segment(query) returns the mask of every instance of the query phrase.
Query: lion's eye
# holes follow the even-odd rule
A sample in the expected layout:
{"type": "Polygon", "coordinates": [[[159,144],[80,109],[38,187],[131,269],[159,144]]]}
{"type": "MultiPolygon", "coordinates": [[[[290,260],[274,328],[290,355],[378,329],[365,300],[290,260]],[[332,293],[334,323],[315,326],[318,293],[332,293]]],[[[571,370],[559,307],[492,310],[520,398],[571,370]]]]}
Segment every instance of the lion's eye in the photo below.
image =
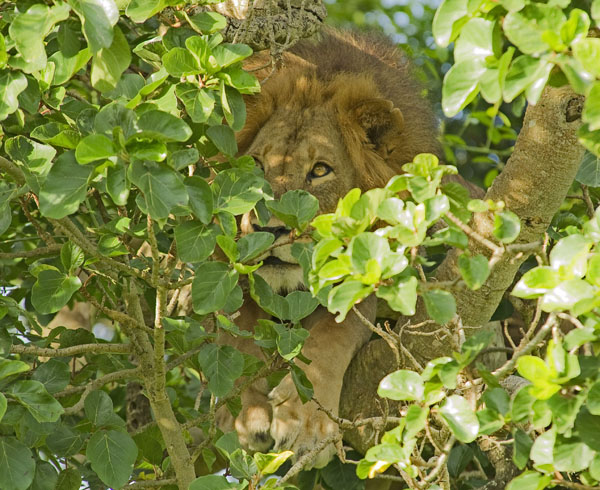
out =
{"type": "Polygon", "coordinates": [[[323,162],[316,162],[309,174],[310,179],[311,178],[318,178],[323,177],[327,175],[333,171],[331,167],[325,163],[323,162]]]}

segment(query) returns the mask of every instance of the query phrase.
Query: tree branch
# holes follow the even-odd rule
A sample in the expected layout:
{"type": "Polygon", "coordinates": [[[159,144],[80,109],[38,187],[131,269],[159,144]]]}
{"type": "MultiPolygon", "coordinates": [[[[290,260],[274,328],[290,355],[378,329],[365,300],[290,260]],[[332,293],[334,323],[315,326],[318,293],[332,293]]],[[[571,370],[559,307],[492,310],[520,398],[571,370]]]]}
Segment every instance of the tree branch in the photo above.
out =
{"type": "Polygon", "coordinates": [[[26,345],[12,345],[10,349],[11,353],[16,354],[33,355],[43,357],[64,357],[84,355],[89,353],[94,354],[106,353],[121,354],[127,354],[131,353],[131,347],[127,344],[107,344],[98,343],[94,344],[84,344],[63,348],[44,348],[26,345]]]}

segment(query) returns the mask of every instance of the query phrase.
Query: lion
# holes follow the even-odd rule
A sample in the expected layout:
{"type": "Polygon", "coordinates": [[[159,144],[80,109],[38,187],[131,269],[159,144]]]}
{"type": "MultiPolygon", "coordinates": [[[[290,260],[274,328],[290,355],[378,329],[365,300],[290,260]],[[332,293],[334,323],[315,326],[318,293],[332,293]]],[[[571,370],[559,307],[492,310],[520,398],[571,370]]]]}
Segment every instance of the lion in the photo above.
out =
{"type": "MultiPolygon", "coordinates": [[[[260,94],[247,98],[247,122],[237,138],[240,154],[251,155],[264,172],[276,199],[289,190],[303,189],[317,197],[321,213],[333,212],[340,198],[356,186],[364,191],[385,185],[391,177],[402,172],[401,167],[419,153],[440,154],[436,119],[419,83],[414,78],[409,59],[386,39],[378,36],[326,30],[318,41],[303,40],[283,55],[282,66],[273,73],[258,71],[259,78],[267,76],[260,94]]],[[[338,427],[318,405],[337,415],[344,374],[355,353],[369,340],[371,332],[352,311],[340,325],[324,307],[319,307],[301,323],[310,333],[301,352],[312,361],[309,365],[298,362],[314,386],[314,399],[303,405],[289,374],[278,386],[269,391],[266,380],[260,380],[242,394],[242,410],[235,420],[223,409],[219,415],[219,423],[224,430],[234,427],[243,446],[252,451],[292,450],[298,458],[318,443],[337,434],[338,427]]],[[[258,272],[276,292],[289,292],[304,287],[301,268],[291,254],[291,244],[273,248],[258,272]]],[[[242,217],[241,232],[268,231],[275,235],[277,243],[289,242],[289,230],[274,218],[263,228],[251,214],[242,217]]],[[[258,319],[269,317],[248,297],[236,322],[243,328],[252,329],[258,319]]],[[[223,340],[248,353],[261,357],[260,349],[250,341],[237,339],[223,340]]],[[[328,463],[336,450],[331,444],[318,454],[311,466],[321,467],[328,463]]],[[[358,306],[362,314],[372,322],[375,318],[375,298],[371,297],[358,306]]],[[[259,56],[250,62],[258,67],[265,60],[259,56]]]]}

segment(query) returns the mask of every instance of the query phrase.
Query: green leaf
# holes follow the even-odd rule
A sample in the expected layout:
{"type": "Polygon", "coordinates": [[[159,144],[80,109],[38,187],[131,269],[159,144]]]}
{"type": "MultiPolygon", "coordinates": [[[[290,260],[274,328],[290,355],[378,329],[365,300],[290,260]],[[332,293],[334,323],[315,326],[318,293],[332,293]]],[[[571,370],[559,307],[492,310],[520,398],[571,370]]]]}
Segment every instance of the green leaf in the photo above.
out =
{"type": "Polygon", "coordinates": [[[25,407],[38,422],[53,422],[57,421],[64,410],[60,403],[49,394],[43,384],[37,381],[31,380],[19,380],[12,384],[10,394],[14,398],[25,407]]]}
{"type": "Polygon", "coordinates": [[[222,476],[214,475],[207,475],[195,479],[189,486],[189,490],[236,490],[240,488],[238,483],[229,482],[226,477],[222,476]]]}
{"type": "Polygon", "coordinates": [[[34,478],[35,467],[36,465],[30,449],[13,437],[0,437],[0,467],[3,471],[0,471],[0,488],[8,490],[24,490],[28,489],[34,478]]]}
{"type": "Polygon", "coordinates": [[[290,364],[292,381],[293,381],[297,391],[302,403],[305,403],[313,398],[314,391],[312,384],[304,372],[298,366],[294,364],[290,364]]]}
{"type": "Polygon", "coordinates": [[[440,410],[442,416],[457,439],[462,442],[467,443],[474,441],[477,436],[479,429],[479,422],[474,412],[465,398],[458,395],[452,395],[446,399],[446,401],[440,410]]]}
{"type": "Polygon", "coordinates": [[[600,39],[596,38],[586,38],[581,40],[573,45],[573,53],[576,59],[580,61],[585,71],[589,72],[596,77],[600,77],[600,39]]]}
{"type": "Polygon", "coordinates": [[[192,263],[205,261],[213,252],[216,244],[217,231],[212,227],[208,227],[200,223],[193,221],[189,221],[179,224],[175,229],[175,236],[179,258],[183,261],[192,263]]]}
{"type": "Polygon", "coordinates": [[[75,276],[68,276],[54,269],[48,269],[40,272],[32,289],[31,301],[36,310],[41,313],[47,314],[56,312],[66,305],[73,295],[81,286],[81,280],[75,276]]]}
{"type": "Polygon", "coordinates": [[[289,361],[298,355],[300,352],[305,340],[309,337],[309,332],[302,328],[289,328],[285,325],[275,323],[274,328],[277,334],[277,338],[276,340],[278,353],[285,359],[289,361]]]}
{"type": "Polygon", "coordinates": [[[177,96],[183,103],[187,113],[194,123],[204,123],[208,121],[213,112],[215,104],[215,97],[212,91],[205,88],[198,88],[198,86],[191,83],[181,83],[176,86],[176,92],[177,96]]]}
{"type": "Polygon", "coordinates": [[[219,151],[228,156],[233,156],[238,152],[237,144],[233,130],[230,127],[223,125],[210,126],[206,131],[206,134],[215,145],[219,151]]]}
{"type": "Polygon", "coordinates": [[[273,234],[266,232],[255,232],[241,237],[237,243],[239,252],[240,252],[239,262],[244,263],[255,259],[272,245],[275,239],[273,234]]]}
{"type": "Polygon", "coordinates": [[[467,18],[467,0],[444,0],[437,10],[433,20],[433,26],[432,28],[434,37],[437,44],[442,47],[446,47],[451,42],[455,39],[461,26],[463,25],[467,18]]]}
{"type": "Polygon", "coordinates": [[[56,359],[51,359],[37,367],[33,373],[32,378],[33,380],[41,382],[49,393],[53,394],[58,392],[65,388],[69,384],[71,372],[69,365],[56,359]]]}
{"type": "Polygon", "coordinates": [[[75,157],[80,164],[85,164],[100,160],[106,159],[116,154],[117,152],[111,140],[102,134],[91,134],[79,141],[75,153],[75,157]]]}
{"type": "MultiPolygon", "coordinates": [[[[175,47],[167,52],[162,58],[164,67],[170,75],[178,78],[185,77],[189,75],[195,75],[201,73],[201,69],[197,59],[189,50],[179,47],[175,47]]],[[[192,84],[184,84],[188,86],[192,84]]],[[[198,87],[195,88],[198,92],[198,87]]],[[[178,92],[178,97],[181,97],[178,92]]]]}
{"type": "Polygon", "coordinates": [[[463,279],[469,288],[473,290],[479,289],[486,281],[490,273],[488,262],[485,256],[479,255],[472,257],[463,254],[459,256],[458,261],[459,270],[463,279]]]}
{"type": "Polygon", "coordinates": [[[206,180],[198,176],[190,176],[185,179],[185,184],[189,198],[189,205],[195,217],[205,224],[209,224],[212,220],[213,206],[213,198],[211,188],[206,181],[206,180]]]}
{"type": "Polygon", "coordinates": [[[227,395],[233,388],[235,380],[242,375],[244,367],[244,358],[242,354],[232,347],[212,343],[204,345],[198,355],[198,360],[203,372],[208,379],[208,389],[216,396],[221,397],[227,395]]]}
{"type": "Polygon", "coordinates": [[[586,150],[575,179],[580,183],[592,187],[600,187],[600,157],[586,150]]]}
{"type": "Polygon", "coordinates": [[[368,286],[366,287],[359,281],[350,280],[332,288],[329,293],[327,303],[328,310],[332,313],[338,313],[335,320],[338,324],[345,319],[346,315],[353,305],[365,298],[374,290],[373,286],[368,286]]]}
{"type": "Polygon", "coordinates": [[[525,91],[529,102],[533,104],[537,102],[553,67],[552,64],[543,59],[538,59],[528,55],[523,55],[516,58],[511,65],[506,76],[504,87],[503,95],[505,102],[511,102],[520,94],[525,91]]]}
{"type": "Polygon", "coordinates": [[[81,477],[80,472],[72,468],[68,468],[60,473],[54,490],[78,490],[81,486],[81,477]]]}
{"type": "Polygon", "coordinates": [[[264,197],[263,190],[264,181],[252,172],[246,171],[239,169],[229,169],[219,173],[212,182],[213,199],[215,211],[224,211],[236,215],[243,214],[251,210],[255,206],[258,201],[264,197]]]}
{"type": "Polygon", "coordinates": [[[485,66],[480,60],[474,59],[464,60],[453,65],[444,77],[442,92],[442,106],[444,113],[447,117],[451,117],[455,115],[467,106],[477,94],[479,90],[479,80],[485,72],[485,66]]]}
{"type": "Polygon", "coordinates": [[[424,384],[420,375],[415,372],[407,370],[398,370],[384,377],[379,384],[378,391],[379,396],[395,400],[421,401],[424,394],[424,384]]]}
{"type": "Polygon", "coordinates": [[[562,26],[566,19],[562,11],[553,6],[536,3],[527,5],[520,11],[509,12],[506,16],[503,23],[503,29],[506,36],[510,41],[518,47],[520,51],[526,54],[538,54],[550,49],[550,46],[545,42],[543,34],[547,31],[559,33],[562,26]]]}
{"type": "Polygon", "coordinates": [[[416,310],[417,292],[418,280],[413,275],[407,279],[395,279],[393,285],[389,286],[379,286],[375,296],[386,300],[388,304],[394,311],[398,311],[405,315],[410,316],[414,315],[416,310]]]}
{"type": "Polygon", "coordinates": [[[0,359],[0,380],[2,380],[10,376],[11,376],[29,371],[31,368],[28,364],[22,361],[5,359],[0,359]]]}
{"type": "Polygon", "coordinates": [[[253,457],[258,469],[262,475],[267,475],[275,473],[281,465],[291,457],[294,453],[291,451],[285,451],[278,453],[271,453],[265,454],[258,452],[254,453],[253,457]]]}
{"type": "Polygon", "coordinates": [[[494,220],[494,228],[493,232],[494,236],[504,243],[510,243],[517,239],[520,232],[520,221],[516,214],[510,211],[506,210],[495,215],[494,220]]]}
{"type": "Polygon", "coordinates": [[[533,471],[524,471],[522,474],[515,478],[507,485],[506,490],[542,490],[547,487],[551,480],[551,476],[547,475],[541,475],[540,473],[533,471]]]}
{"type": "Polygon", "coordinates": [[[596,381],[590,388],[587,397],[587,407],[590,413],[596,415],[600,415],[600,381],[596,381]]]}
{"type": "Polygon", "coordinates": [[[149,138],[164,142],[185,142],[191,137],[192,131],[188,125],[182,119],[171,114],[160,110],[150,110],[142,114],[138,121],[138,127],[142,131],[134,136],[137,138],[149,138]]]}
{"type": "Polygon", "coordinates": [[[600,416],[592,414],[584,405],[578,414],[575,423],[575,428],[580,438],[587,446],[595,451],[600,451],[600,416]]]}
{"type": "Polygon", "coordinates": [[[50,170],[40,192],[39,198],[40,202],[40,210],[43,215],[50,218],[60,219],[77,211],[80,203],[85,199],[87,191],[87,182],[94,168],[82,166],[77,163],[74,152],[68,151],[59,156],[50,170]]]}
{"type": "Polygon", "coordinates": [[[135,462],[138,452],[138,448],[133,440],[127,433],[113,430],[108,431],[102,430],[93,434],[89,441],[87,446],[86,455],[90,462],[93,469],[107,486],[115,488],[121,488],[126,484],[133,470],[133,466],[135,462]]]}
{"type": "Polygon", "coordinates": [[[3,95],[0,99],[0,121],[4,120],[18,109],[19,105],[18,98],[19,94],[25,90],[28,84],[25,76],[20,71],[0,70],[0,93],[3,95]]]}
{"type": "Polygon", "coordinates": [[[286,192],[278,201],[266,201],[267,209],[287,225],[302,232],[318,211],[319,205],[318,201],[314,196],[303,190],[294,190],[286,192]]]}
{"type": "Polygon", "coordinates": [[[7,408],[7,400],[4,394],[0,393],[0,423],[6,412],[7,408]]]}
{"type": "Polygon", "coordinates": [[[293,323],[297,323],[304,318],[311,314],[315,310],[319,303],[317,299],[312,296],[312,294],[306,291],[294,291],[286,296],[286,300],[288,307],[288,319],[293,323]]]}
{"type": "Polygon", "coordinates": [[[244,59],[251,55],[253,51],[249,46],[242,44],[237,44],[223,43],[214,48],[212,53],[218,65],[222,68],[226,67],[244,59]]]}
{"type": "Polygon", "coordinates": [[[488,388],[485,392],[483,396],[483,400],[488,408],[492,409],[501,414],[506,415],[510,407],[510,399],[507,392],[502,388],[488,388]]]}
{"type": "Polygon", "coordinates": [[[199,314],[207,314],[221,309],[226,305],[227,298],[237,283],[238,273],[233,270],[230,270],[226,263],[218,262],[209,262],[201,264],[196,270],[194,279],[192,285],[192,298],[194,311],[199,314]]]}
{"type": "Polygon", "coordinates": [[[493,42],[493,31],[496,23],[494,22],[477,17],[469,20],[462,28],[459,36],[455,44],[454,55],[455,62],[460,62],[466,60],[480,59],[481,60],[494,55],[493,42]]]}
{"type": "Polygon", "coordinates": [[[533,443],[532,439],[530,438],[528,434],[519,428],[518,428],[513,431],[514,444],[513,442],[513,460],[516,466],[521,470],[525,468],[529,460],[530,451],[533,443]]]}
{"type": "Polygon", "coordinates": [[[454,318],[456,311],[456,303],[454,298],[450,292],[437,289],[424,292],[423,297],[428,315],[439,324],[445,324],[454,318]]]}
{"type": "Polygon", "coordinates": [[[85,259],[84,254],[80,247],[75,244],[71,242],[66,242],[61,248],[60,256],[61,262],[63,266],[68,272],[70,274],[76,269],[82,265],[85,259]]]}
{"type": "Polygon", "coordinates": [[[223,16],[215,12],[202,12],[189,17],[188,15],[187,19],[191,27],[197,32],[204,34],[209,34],[224,29],[227,24],[227,19],[223,16]]]}
{"type": "Polygon", "coordinates": [[[131,54],[128,42],[118,26],[115,26],[113,41],[109,47],[104,47],[95,54],[92,61],[90,77],[92,86],[97,89],[102,93],[108,92],[115,89],[123,73],[129,66],[131,62],[131,54]]]}
{"type": "Polygon", "coordinates": [[[56,149],[51,146],[38,143],[23,136],[18,136],[6,140],[5,145],[5,151],[16,163],[20,163],[30,171],[45,176],[52,166],[52,161],[56,154],[56,149]]]}
{"type": "Polygon", "coordinates": [[[560,283],[558,272],[547,266],[539,266],[526,272],[518,282],[512,292],[515,296],[528,299],[537,297],[544,294],[555,287],[560,283]]]}
{"type": "Polygon", "coordinates": [[[592,286],[587,282],[581,279],[571,279],[561,283],[556,287],[545,294],[542,299],[540,305],[542,310],[548,312],[565,310],[574,308],[578,302],[588,299],[593,299],[597,294],[597,289],[592,286]]]}
{"type": "Polygon", "coordinates": [[[572,472],[577,472],[582,471],[588,467],[594,456],[594,451],[589,447],[578,439],[573,437],[568,439],[558,433],[553,451],[553,464],[555,469],[559,471],[572,472]]]}
{"type": "Polygon", "coordinates": [[[221,105],[226,118],[226,121],[233,131],[240,131],[244,126],[246,119],[246,109],[244,101],[241,95],[238,91],[226,86],[222,81],[220,90],[221,96],[221,105]]]}
{"type": "Polygon", "coordinates": [[[148,209],[149,214],[155,219],[163,219],[168,217],[172,209],[178,205],[186,205],[188,198],[183,180],[179,174],[163,163],[135,161],[129,167],[130,172],[129,176],[131,180],[143,193],[148,209]]]}
{"type": "Polygon", "coordinates": [[[87,419],[94,425],[98,427],[109,425],[124,425],[123,420],[118,416],[114,412],[112,399],[110,397],[107,393],[101,390],[93,390],[84,401],[84,408],[87,419]]]}
{"type": "Polygon", "coordinates": [[[83,32],[93,53],[99,52],[102,48],[109,48],[113,41],[113,29],[119,18],[119,12],[114,0],[69,0],[68,2],[81,19],[83,26],[83,32]]]}
{"type": "Polygon", "coordinates": [[[76,432],[68,426],[60,425],[57,429],[50,434],[46,439],[46,444],[51,451],[53,455],[61,457],[71,456],[78,453],[84,445],[84,436],[76,432]]]}

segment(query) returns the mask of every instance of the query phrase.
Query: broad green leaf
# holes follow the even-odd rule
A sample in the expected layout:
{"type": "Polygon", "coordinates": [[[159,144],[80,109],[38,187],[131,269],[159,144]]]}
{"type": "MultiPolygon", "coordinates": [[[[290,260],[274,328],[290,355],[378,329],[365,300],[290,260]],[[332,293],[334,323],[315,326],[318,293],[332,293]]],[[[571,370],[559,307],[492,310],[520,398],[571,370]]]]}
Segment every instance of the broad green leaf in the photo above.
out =
{"type": "Polygon", "coordinates": [[[81,248],[72,242],[66,242],[61,248],[60,256],[61,262],[66,271],[70,274],[76,269],[82,265],[85,259],[84,254],[81,248]]]}
{"type": "Polygon", "coordinates": [[[210,126],[206,131],[206,134],[215,145],[219,151],[228,156],[234,156],[238,150],[234,132],[230,127],[223,125],[210,126]]]}
{"type": "Polygon", "coordinates": [[[391,286],[384,285],[377,288],[376,296],[387,301],[388,305],[395,311],[399,311],[404,315],[411,316],[415,314],[416,308],[418,280],[413,275],[407,279],[396,279],[391,286]]]}
{"type": "Polygon", "coordinates": [[[503,415],[507,413],[510,407],[510,399],[507,392],[502,388],[488,388],[483,395],[483,400],[488,408],[492,409],[503,415]]]}
{"type": "Polygon", "coordinates": [[[541,309],[547,312],[571,309],[579,302],[588,299],[593,299],[598,293],[597,289],[592,286],[587,282],[581,279],[571,279],[563,282],[545,294],[541,301],[541,309]]]}
{"type": "Polygon", "coordinates": [[[212,227],[208,227],[200,223],[193,221],[187,221],[175,227],[175,236],[179,259],[185,262],[201,262],[207,259],[213,253],[216,243],[217,231],[212,227]]]}
{"type": "Polygon", "coordinates": [[[163,9],[170,2],[167,0],[131,0],[127,5],[126,14],[132,20],[137,23],[141,23],[154,15],[163,9]]]}
{"type": "Polygon", "coordinates": [[[191,27],[196,31],[202,34],[209,34],[224,29],[227,24],[227,19],[218,12],[203,12],[187,17],[187,19],[191,27]]]}
{"type": "Polygon", "coordinates": [[[286,301],[288,305],[288,316],[292,323],[297,323],[304,318],[311,314],[315,310],[319,303],[317,299],[312,296],[312,294],[306,291],[294,291],[286,296],[286,301]]]}
{"type": "Polygon", "coordinates": [[[0,121],[4,120],[18,109],[19,103],[17,98],[27,87],[27,79],[20,71],[0,70],[0,92],[2,96],[0,99],[0,121]]]}
{"type": "Polygon", "coordinates": [[[291,370],[291,374],[292,380],[295,386],[301,401],[304,403],[312,399],[314,392],[313,386],[312,384],[304,372],[298,366],[294,364],[290,364],[291,370]]]}
{"type": "Polygon", "coordinates": [[[533,442],[527,433],[517,427],[513,432],[513,437],[514,441],[513,446],[513,460],[516,466],[521,470],[525,468],[529,460],[530,452],[533,442]]]}
{"type": "Polygon", "coordinates": [[[254,453],[253,457],[258,469],[262,475],[268,475],[276,472],[278,468],[294,454],[292,451],[284,451],[279,453],[271,453],[265,454],[258,452],[254,453]]]}
{"type": "Polygon", "coordinates": [[[562,10],[549,5],[533,3],[525,6],[522,10],[509,12],[505,18],[503,24],[503,29],[506,36],[510,41],[518,47],[520,51],[526,54],[538,54],[550,49],[550,47],[543,38],[543,34],[547,31],[559,33],[561,27],[566,20],[562,10]]]}
{"type": "Polygon", "coordinates": [[[80,472],[71,467],[60,472],[56,485],[55,490],[78,490],[81,486],[81,477],[80,472]]]}
{"type": "Polygon", "coordinates": [[[494,220],[494,228],[493,232],[494,236],[504,243],[510,243],[517,239],[520,232],[520,221],[516,214],[510,211],[506,210],[495,215],[494,220]]]}
{"type": "Polygon", "coordinates": [[[46,362],[39,365],[33,373],[32,378],[33,380],[41,382],[49,393],[53,394],[58,392],[65,388],[70,382],[71,371],[69,365],[66,363],[55,359],[51,359],[46,362]]]}
{"type": "Polygon", "coordinates": [[[31,380],[19,380],[12,384],[10,388],[10,396],[14,398],[29,411],[34,418],[39,422],[53,422],[57,421],[64,410],[60,403],[49,394],[43,384],[37,381],[31,380]]]}
{"type": "Polygon", "coordinates": [[[127,433],[119,431],[111,430],[108,431],[102,430],[93,434],[87,445],[86,455],[90,462],[93,469],[107,486],[115,488],[121,488],[126,484],[133,470],[133,466],[135,462],[138,452],[138,448],[133,440],[127,433]]]}
{"type": "Polygon", "coordinates": [[[188,198],[182,177],[176,172],[166,165],[161,163],[134,161],[129,168],[130,171],[129,176],[131,180],[143,193],[148,209],[149,214],[155,219],[162,219],[167,218],[173,208],[177,205],[186,205],[188,198]]]}
{"type": "Polygon", "coordinates": [[[195,272],[195,276],[192,286],[192,299],[194,311],[199,314],[207,314],[221,309],[226,305],[227,298],[237,283],[238,273],[229,269],[226,263],[218,262],[208,262],[200,265],[195,272]]]}
{"type": "Polygon", "coordinates": [[[212,182],[213,201],[215,211],[224,211],[236,215],[243,214],[251,210],[255,206],[258,201],[264,197],[263,190],[264,181],[252,172],[246,171],[239,169],[229,169],[219,173],[212,182]]]}
{"type": "Polygon", "coordinates": [[[123,73],[129,66],[131,62],[131,53],[127,40],[118,26],[115,26],[112,44],[99,50],[94,56],[92,61],[90,77],[92,86],[103,93],[113,90],[117,85],[123,73]]]}
{"type": "Polygon", "coordinates": [[[456,303],[454,298],[450,292],[438,289],[423,292],[423,297],[428,315],[439,324],[445,324],[454,318],[456,311],[456,303]]]}
{"type": "Polygon", "coordinates": [[[563,238],[554,246],[549,256],[552,269],[558,272],[561,278],[584,277],[586,273],[588,253],[593,243],[588,238],[578,234],[574,234],[563,238]]]}
{"type": "Polygon", "coordinates": [[[467,0],[444,0],[438,8],[434,17],[432,30],[436,42],[440,47],[445,47],[454,40],[460,28],[468,18],[467,4],[467,0]]]}
{"type": "Polygon", "coordinates": [[[31,131],[30,136],[43,142],[69,149],[75,149],[78,143],[80,138],[79,132],[75,131],[65,124],[53,122],[50,122],[36,127],[31,131]]]}
{"type": "Polygon", "coordinates": [[[490,273],[487,259],[483,255],[479,255],[472,257],[463,254],[459,256],[458,261],[459,270],[463,279],[469,288],[473,290],[479,289],[486,281],[490,273]]]}
{"type": "Polygon", "coordinates": [[[68,426],[64,425],[60,425],[57,429],[48,436],[45,443],[55,456],[64,457],[71,456],[78,453],[84,445],[84,436],[81,434],[76,432],[68,426]]]}
{"type": "Polygon", "coordinates": [[[535,471],[528,470],[522,473],[522,474],[515,478],[507,485],[506,490],[542,490],[547,487],[551,480],[551,476],[547,475],[542,475],[535,471]]]}
{"type": "Polygon", "coordinates": [[[456,63],[466,60],[480,59],[483,60],[488,57],[494,55],[493,40],[493,33],[495,22],[476,17],[469,20],[462,28],[459,36],[455,43],[454,58],[456,63]]]}
{"type": "Polygon", "coordinates": [[[232,347],[212,343],[204,345],[198,355],[198,360],[204,374],[208,379],[208,389],[216,396],[222,397],[226,395],[233,389],[234,381],[242,375],[244,367],[244,358],[242,354],[232,347]]]}
{"type": "Polygon", "coordinates": [[[215,104],[215,97],[212,91],[205,88],[198,88],[198,86],[191,83],[181,83],[176,86],[176,92],[177,96],[183,103],[187,113],[194,123],[204,123],[208,121],[213,111],[215,104]]]}
{"type": "Polygon", "coordinates": [[[252,54],[252,50],[249,46],[242,44],[237,44],[223,43],[214,48],[212,53],[218,65],[222,68],[224,68],[246,58],[252,54]]]}
{"type": "Polygon", "coordinates": [[[584,69],[588,72],[597,77],[600,77],[600,39],[596,38],[587,38],[581,40],[573,45],[573,53],[576,59],[580,61],[584,69]]]}
{"type": "Polygon", "coordinates": [[[97,427],[109,425],[124,425],[122,419],[114,413],[112,400],[108,394],[101,390],[93,390],[84,401],[84,408],[86,417],[91,423],[97,427]]]}
{"type": "Polygon", "coordinates": [[[113,41],[113,29],[119,18],[119,12],[114,0],[68,0],[68,2],[81,19],[83,26],[83,32],[93,53],[96,53],[102,49],[110,47],[113,41]]]}
{"type": "Polygon", "coordinates": [[[479,80],[485,72],[485,66],[480,60],[474,59],[467,59],[453,65],[444,77],[442,92],[442,106],[444,113],[447,117],[451,117],[455,115],[467,106],[477,94],[479,89],[479,80]]]}
{"type": "Polygon", "coordinates": [[[2,419],[6,412],[7,408],[7,400],[4,394],[0,393],[0,421],[1,423],[2,419]]]}
{"type": "Polygon", "coordinates": [[[240,252],[239,262],[244,263],[256,258],[271,246],[275,239],[273,234],[266,232],[255,232],[241,237],[237,243],[239,252],[240,252]]]}
{"type": "Polygon", "coordinates": [[[52,161],[56,153],[56,149],[51,146],[42,144],[22,136],[19,136],[5,140],[5,150],[14,162],[19,163],[26,167],[29,171],[45,176],[52,166],[52,161]]]}
{"type": "Polygon", "coordinates": [[[561,27],[561,37],[563,42],[568,45],[576,42],[587,37],[588,32],[590,25],[590,19],[587,13],[580,9],[575,8],[569,12],[569,18],[565,24],[561,27]]]}
{"type": "Polygon", "coordinates": [[[595,451],[600,451],[600,416],[590,413],[585,405],[578,414],[575,423],[575,428],[580,438],[587,446],[595,451]]]}
{"type": "Polygon", "coordinates": [[[244,126],[246,119],[246,109],[244,101],[241,95],[238,91],[226,86],[222,81],[220,90],[221,96],[221,105],[226,118],[226,121],[233,131],[240,131],[244,126]]]}
{"type": "Polygon", "coordinates": [[[40,272],[32,289],[31,301],[36,310],[41,313],[47,314],[56,312],[66,305],[73,295],[81,286],[81,280],[75,276],[68,276],[56,270],[51,269],[40,272]]]}
{"type": "Polygon", "coordinates": [[[115,204],[122,206],[126,204],[128,199],[130,190],[128,181],[126,175],[127,171],[123,162],[118,160],[117,165],[113,167],[109,167],[107,170],[106,186],[107,192],[115,204]]]}
{"type": "Polygon", "coordinates": [[[11,376],[29,371],[31,368],[28,364],[22,361],[5,359],[0,359],[0,380],[2,380],[10,376],[11,376]]]}
{"type": "Polygon", "coordinates": [[[337,315],[335,320],[338,323],[342,322],[345,318],[349,310],[359,301],[367,297],[373,290],[373,286],[365,286],[359,281],[350,280],[334,287],[330,291],[328,295],[327,306],[329,311],[337,315]]]}
{"type": "MultiPolygon", "coordinates": [[[[201,73],[201,69],[197,60],[189,50],[179,47],[175,47],[166,53],[162,58],[163,63],[165,68],[170,75],[178,78],[201,73]]],[[[198,88],[196,85],[196,89],[198,92],[198,88]]],[[[178,92],[178,97],[181,97],[178,92]]]]}
{"type": "Polygon", "coordinates": [[[586,151],[583,157],[575,179],[580,183],[592,187],[600,187],[600,156],[594,155],[591,151],[586,151]]]}
{"type": "Polygon", "coordinates": [[[277,349],[281,357],[289,361],[299,354],[306,338],[309,336],[309,332],[302,328],[291,328],[285,325],[275,323],[274,328],[277,333],[277,349]]]}
{"type": "Polygon", "coordinates": [[[259,274],[249,275],[250,283],[250,292],[252,297],[262,309],[271,315],[283,320],[289,318],[289,305],[284,297],[274,292],[266,281],[259,274]]]}
{"type": "Polygon", "coordinates": [[[515,296],[528,299],[537,297],[544,294],[555,287],[560,283],[558,272],[547,266],[539,266],[526,272],[518,282],[512,292],[515,296]]]}
{"type": "Polygon", "coordinates": [[[596,415],[600,415],[600,381],[596,381],[590,388],[587,397],[587,403],[586,405],[590,413],[596,415]]]}
{"type": "Polygon", "coordinates": [[[79,141],[75,153],[75,157],[80,164],[85,164],[100,160],[106,159],[116,154],[117,152],[111,140],[102,134],[91,134],[79,141]]]}
{"type": "Polygon", "coordinates": [[[57,471],[53,465],[44,461],[39,461],[36,465],[35,477],[30,490],[56,490],[56,484],[58,480],[58,475],[57,471]]]}
{"type": "Polygon", "coordinates": [[[471,408],[466,399],[458,395],[452,395],[446,399],[446,401],[439,411],[450,428],[455,437],[460,441],[465,443],[472,442],[477,436],[479,429],[479,422],[474,411],[471,408]]]}
{"type": "Polygon", "coordinates": [[[79,165],[76,160],[74,152],[70,151],[59,156],[50,170],[40,192],[39,198],[40,202],[40,210],[43,215],[50,218],[60,219],[77,211],[80,203],[85,199],[87,191],[87,182],[94,168],[79,165]]]}
{"type": "Polygon", "coordinates": [[[137,124],[141,132],[135,135],[136,138],[147,138],[154,139],[165,142],[185,142],[191,137],[192,131],[185,121],[169,113],[159,110],[150,110],[142,114],[139,119],[137,124]]]}
{"type": "Polygon", "coordinates": [[[125,138],[128,139],[133,135],[139,131],[137,123],[137,116],[132,110],[127,108],[119,102],[113,102],[101,108],[94,120],[94,128],[95,132],[107,135],[112,136],[115,128],[120,127],[125,138]]]}
{"type": "Polygon", "coordinates": [[[378,395],[382,397],[394,400],[421,401],[424,394],[424,384],[420,375],[415,372],[407,370],[398,370],[384,377],[379,384],[378,391],[378,395]]]}
{"type": "Polygon", "coordinates": [[[51,55],[48,61],[54,63],[55,69],[52,81],[52,85],[63,85],[68,81],[80,70],[87,64],[92,55],[90,48],[85,48],[73,55],[68,56],[60,50],[51,55]]]}
{"type": "Polygon", "coordinates": [[[36,464],[32,456],[31,450],[13,437],[0,437],[0,468],[3,468],[0,472],[0,488],[8,490],[25,490],[29,488],[34,478],[36,464]]]}
{"type": "Polygon", "coordinates": [[[206,180],[198,176],[192,176],[185,179],[185,185],[189,198],[189,205],[195,217],[205,224],[209,224],[212,220],[213,206],[213,197],[211,189],[206,180]]]}
{"type": "Polygon", "coordinates": [[[597,156],[600,156],[600,130],[596,131],[590,131],[588,126],[585,124],[579,128],[578,133],[578,139],[581,144],[588,150],[593,153],[597,156]]]}
{"type": "Polygon", "coordinates": [[[528,55],[523,55],[516,58],[511,65],[507,73],[504,86],[503,97],[506,102],[511,102],[520,94],[525,91],[528,101],[533,104],[537,102],[554,65],[543,59],[538,59],[528,55]]]}
{"type": "Polygon", "coordinates": [[[189,486],[189,490],[235,490],[239,489],[239,483],[229,482],[226,477],[222,476],[214,475],[206,475],[195,479],[189,486]]]}
{"type": "Polygon", "coordinates": [[[304,230],[308,224],[314,217],[318,210],[319,206],[318,200],[314,196],[303,190],[293,190],[287,192],[277,201],[267,201],[266,206],[273,214],[287,225],[300,231],[304,230]]]}
{"type": "Polygon", "coordinates": [[[594,451],[580,440],[574,437],[567,438],[558,433],[553,451],[553,464],[556,470],[568,472],[577,472],[582,471],[588,467],[594,456],[594,451]]]}

